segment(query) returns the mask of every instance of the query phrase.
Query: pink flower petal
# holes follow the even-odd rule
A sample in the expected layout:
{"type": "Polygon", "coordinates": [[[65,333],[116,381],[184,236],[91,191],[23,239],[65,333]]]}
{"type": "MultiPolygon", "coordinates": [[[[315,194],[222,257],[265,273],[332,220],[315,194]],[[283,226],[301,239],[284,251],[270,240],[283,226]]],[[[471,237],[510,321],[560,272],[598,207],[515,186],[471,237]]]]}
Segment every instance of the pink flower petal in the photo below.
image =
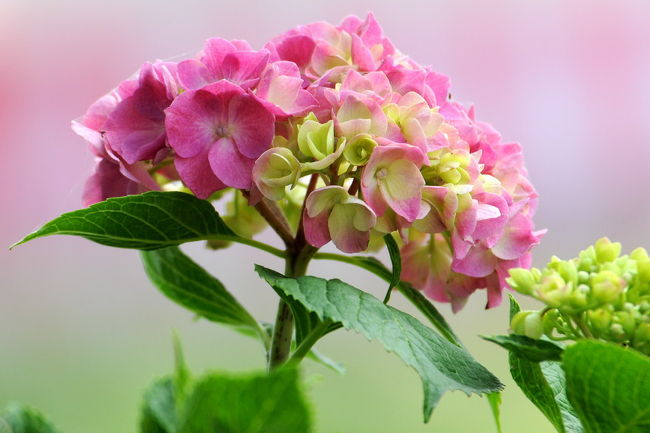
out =
{"type": "Polygon", "coordinates": [[[214,192],[227,187],[214,174],[212,169],[208,161],[208,153],[206,150],[189,158],[176,157],[174,163],[183,183],[198,197],[202,199],[206,199],[214,192]]]}
{"type": "Polygon", "coordinates": [[[247,190],[251,188],[252,180],[252,172],[254,165],[254,160],[246,157],[240,153],[233,139],[221,138],[209,149],[208,158],[210,166],[215,175],[226,185],[235,188],[247,190]]]}

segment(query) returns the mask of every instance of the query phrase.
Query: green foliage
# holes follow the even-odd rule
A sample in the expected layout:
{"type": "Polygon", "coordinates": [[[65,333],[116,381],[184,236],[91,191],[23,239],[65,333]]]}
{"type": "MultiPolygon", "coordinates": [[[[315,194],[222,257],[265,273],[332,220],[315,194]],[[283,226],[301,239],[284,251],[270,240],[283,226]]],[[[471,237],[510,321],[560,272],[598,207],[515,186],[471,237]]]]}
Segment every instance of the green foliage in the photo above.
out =
{"type": "Polygon", "coordinates": [[[229,239],[237,237],[220,218],[211,204],[205,200],[201,200],[189,194],[178,192],[152,192],[109,199],[86,208],[64,214],[47,223],[14,245],[18,245],[36,238],[52,235],[69,235],[80,236],[104,245],[115,247],[149,250],[177,245],[186,242],[224,237],[229,239]]]}
{"type": "Polygon", "coordinates": [[[15,403],[10,403],[4,410],[0,411],[0,433],[57,433],[60,432],[37,411],[33,409],[23,405],[15,403]]]}
{"type": "Polygon", "coordinates": [[[385,304],[389,302],[393,288],[399,284],[401,280],[401,270],[402,266],[401,261],[401,256],[399,248],[395,240],[391,234],[387,234],[383,237],[390,257],[391,262],[392,270],[391,278],[389,282],[389,287],[384,299],[385,304]]]}
{"type": "MultiPolygon", "coordinates": [[[[549,420],[559,433],[579,433],[583,431],[565,394],[565,383],[563,371],[559,363],[554,361],[536,362],[521,356],[517,352],[509,351],[510,372],[514,380],[526,396],[549,420]]],[[[521,310],[515,299],[511,295],[510,300],[510,318],[521,310]]]]}
{"type": "Polygon", "coordinates": [[[176,387],[174,378],[170,377],[166,377],[157,381],[145,392],[140,424],[140,429],[141,433],[177,433],[176,387]]]}
{"type": "MultiPolygon", "coordinates": [[[[435,307],[420,291],[415,289],[408,283],[401,280],[397,286],[399,290],[426,318],[447,340],[459,346],[462,346],[460,339],[456,336],[451,327],[439,311],[435,307]]],[[[345,256],[337,254],[325,253],[318,253],[313,257],[316,259],[323,259],[339,261],[360,267],[374,274],[384,280],[390,282],[392,278],[392,272],[376,258],[368,256],[345,256]]]]}
{"type": "Polygon", "coordinates": [[[468,394],[473,393],[481,394],[499,391],[503,386],[491,373],[478,363],[463,349],[451,343],[410,315],[384,304],[374,297],[339,280],[326,280],[314,277],[289,278],[261,266],[256,266],[257,272],[282,296],[302,305],[308,310],[317,314],[320,320],[329,320],[341,323],[345,328],[359,332],[371,339],[375,339],[382,343],[387,350],[395,353],[418,372],[422,380],[424,389],[424,419],[428,421],[434,408],[444,393],[451,390],[461,390],[468,394]]]}
{"type": "Polygon", "coordinates": [[[650,359],[634,350],[609,343],[593,341],[581,341],[567,348],[563,358],[563,367],[566,374],[567,395],[583,425],[586,433],[640,433],[650,431],[650,359]]]}
{"type": "Polygon", "coordinates": [[[537,340],[521,335],[512,334],[510,335],[486,336],[481,338],[494,343],[521,357],[533,362],[550,361],[560,361],[564,348],[555,343],[545,340],[537,340]]]}
{"type": "Polygon", "coordinates": [[[178,433],[307,433],[311,431],[311,413],[300,389],[297,370],[286,368],[269,373],[263,373],[247,376],[234,376],[218,374],[209,375],[200,380],[194,387],[186,402],[184,413],[179,422],[178,433]]]}
{"type": "Polygon", "coordinates": [[[267,333],[241,304],[229,293],[222,283],[211,275],[187,256],[177,246],[149,251],[142,251],[141,255],[146,273],[154,284],[163,294],[176,303],[211,321],[241,328],[256,333],[264,341],[268,340],[267,333]]]}
{"type": "Polygon", "coordinates": [[[501,419],[500,415],[501,413],[502,395],[501,391],[487,394],[487,398],[490,405],[491,409],[498,433],[502,433],[501,419]]]}

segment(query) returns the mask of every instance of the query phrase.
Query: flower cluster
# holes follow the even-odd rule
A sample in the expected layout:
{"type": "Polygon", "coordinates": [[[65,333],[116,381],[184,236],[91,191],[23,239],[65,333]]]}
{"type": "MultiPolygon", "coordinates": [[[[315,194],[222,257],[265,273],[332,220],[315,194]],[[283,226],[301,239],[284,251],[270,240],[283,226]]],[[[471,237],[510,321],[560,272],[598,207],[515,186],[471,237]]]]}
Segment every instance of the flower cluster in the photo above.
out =
{"type": "Polygon", "coordinates": [[[545,335],[555,340],[590,338],[595,338],[630,346],[650,356],[650,259],[645,249],[638,248],[628,255],[620,256],[621,245],[602,237],[595,244],[582,251],[577,258],[565,262],[554,256],[545,269],[514,269],[510,271],[509,284],[516,290],[541,301],[546,305],[541,311],[522,311],[513,318],[511,326],[514,332],[536,338],[545,335]]]}
{"type": "MultiPolygon", "coordinates": [[[[297,27],[271,40],[259,51],[243,41],[209,40],[197,57],[176,63],[158,61],[145,64],[136,75],[96,102],[72,127],[89,142],[98,160],[96,171],[87,183],[84,198],[87,203],[152,189],[186,188],[200,198],[212,199],[228,190],[248,200],[247,207],[265,201],[275,202],[315,248],[331,242],[345,253],[366,251],[374,238],[393,232],[402,245],[403,278],[439,302],[450,302],[457,311],[475,289],[488,289],[488,307],[499,304],[509,268],[530,266],[530,248],[539,242],[542,233],[534,230],[532,221],[537,195],[528,180],[519,144],[502,142],[499,134],[490,125],[476,120],[473,107],[467,108],[449,99],[449,78],[417,63],[395,49],[371,14],[364,20],[350,16],[337,26],[322,22],[297,27]]],[[[251,235],[258,229],[240,230],[251,235]]]]}

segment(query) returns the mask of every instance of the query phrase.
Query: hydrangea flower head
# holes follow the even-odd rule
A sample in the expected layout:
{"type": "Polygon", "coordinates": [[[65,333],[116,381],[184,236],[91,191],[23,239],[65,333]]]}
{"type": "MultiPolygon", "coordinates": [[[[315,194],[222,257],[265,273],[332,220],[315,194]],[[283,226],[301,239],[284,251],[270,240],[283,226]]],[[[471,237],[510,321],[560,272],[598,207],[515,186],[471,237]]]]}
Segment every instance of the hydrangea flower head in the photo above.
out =
{"type": "MultiPolygon", "coordinates": [[[[510,269],[530,266],[530,249],[539,242],[543,232],[536,231],[532,221],[538,197],[528,178],[519,144],[503,142],[497,130],[476,119],[475,110],[450,99],[448,78],[401,53],[384,34],[372,13],[364,19],[350,16],[337,25],[321,22],[296,27],[274,38],[258,50],[243,41],[210,38],[196,57],[177,62],[146,63],[137,74],[94,104],[72,127],[88,142],[99,162],[86,187],[86,203],[152,189],[183,189],[205,199],[238,197],[237,208],[272,202],[295,229],[303,230],[305,240],[318,249],[330,242],[347,254],[367,251],[371,240],[392,232],[401,244],[403,278],[438,302],[449,302],[457,312],[474,290],[487,289],[488,308],[499,304],[510,269]]],[[[609,294],[613,280],[604,274],[596,285],[609,294]]],[[[255,230],[237,230],[252,235],[260,230],[256,222],[255,230]]]]}

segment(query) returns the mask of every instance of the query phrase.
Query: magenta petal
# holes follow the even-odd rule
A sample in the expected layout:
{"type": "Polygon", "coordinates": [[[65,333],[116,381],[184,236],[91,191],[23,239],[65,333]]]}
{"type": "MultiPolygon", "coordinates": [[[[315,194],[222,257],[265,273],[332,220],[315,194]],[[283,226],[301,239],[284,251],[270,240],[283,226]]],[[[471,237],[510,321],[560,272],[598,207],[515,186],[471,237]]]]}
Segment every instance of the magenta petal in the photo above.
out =
{"type": "Polygon", "coordinates": [[[299,67],[302,68],[306,66],[310,61],[315,48],[315,44],[312,38],[304,35],[289,36],[280,43],[275,46],[276,50],[281,59],[293,62],[299,67]]]}
{"type": "Polygon", "coordinates": [[[213,193],[225,187],[224,183],[219,180],[214,174],[208,161],[207,150],[190,158],[182,158],[177,156],[175,160],[175,166],[184,184],[198,197],[202,199],[206,199],[213,193]]]}
{"type": "Polygon", "coordinates": [[[190,90],[198,89],[216,80],[213,73],[211,73],[205,65],[199,61],[194,59],[189,59],[179,63],[177,69],[180,83],[185,89],[190,90]]]}
{"type": "Polygon", "coordinates": [[[309,217],[306,211],[303,216],[303,220],[305,237],[308,243],[313,246],[319,248],[326,244],[331,240],[328,228],[328,220],[329,212],[322,212],[314,217],[309,217]]]}
{"type": "Polygon", "coordinates": [[[229,123],[233,131],[232,138],[236,141],[237,147],[242,154],[249,158],[257,158],[265,151],[270,148],[274,134],[274,127],[275,117],[266,107],[253,96],[249,94],[242,94],[234,97],[230,103],[228,111],[229,115],[229,123]]]}
{"type": "Polygon", "coordinates": [[[231,42],[221,38],[211,38],[206,41],[203,51],[203,54],[201,60],[213,74],[220,74],[221,70],[221,66],[226,55],[237,50],[238,48],[234,46],[231,42]]]}
{"type": "Polygon", "coordinates": [[[260,51],[239,51],[231,53],[225,56],[221,68],[221,75],[220,77],[239,84],[245,89],[251,87],[256,84],[262,71],[268,62],[269,56],[268,50],[260,51]]]}
{"type": "Polygon", "coordinates": [[[215,175],[226,185],[235,188],[249,190],[252,183],[252,172],[255,160],[247,158],[239,152],[234,142],[230,139],[226,138],[222,138],[215,143],[209,151],[208,158],[210,166],[215,175]]]}
{"type": "Polygon", "coordinates": [[[145,191],[145,187],[135,182],[124,176],[121,172],[118,164],[106,159],[100,159],[95,168],[95,172],[89,177],[85,184],[82,197],[84,205],[86,206],[106,200],[107,198],[124,196],[145,191]]]}

